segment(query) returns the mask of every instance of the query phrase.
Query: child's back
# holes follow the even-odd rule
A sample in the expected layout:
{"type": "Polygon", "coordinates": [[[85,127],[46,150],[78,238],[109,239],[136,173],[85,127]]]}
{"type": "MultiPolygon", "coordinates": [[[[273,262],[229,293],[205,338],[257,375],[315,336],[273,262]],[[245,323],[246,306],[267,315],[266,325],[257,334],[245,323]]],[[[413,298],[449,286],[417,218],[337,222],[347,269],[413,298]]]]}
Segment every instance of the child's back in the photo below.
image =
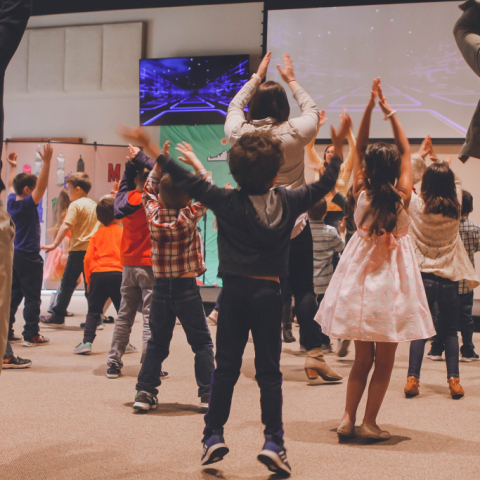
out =
{"type": "Polygon", "coordinates": [[[86,196],[73,201],[70,205],[64,221],[70,227],[71,237],[70,251],[86,251],[88,247],[89,242],[93,235],[100,226],[97,219],[96,211],[97,203],[86,196]]]}

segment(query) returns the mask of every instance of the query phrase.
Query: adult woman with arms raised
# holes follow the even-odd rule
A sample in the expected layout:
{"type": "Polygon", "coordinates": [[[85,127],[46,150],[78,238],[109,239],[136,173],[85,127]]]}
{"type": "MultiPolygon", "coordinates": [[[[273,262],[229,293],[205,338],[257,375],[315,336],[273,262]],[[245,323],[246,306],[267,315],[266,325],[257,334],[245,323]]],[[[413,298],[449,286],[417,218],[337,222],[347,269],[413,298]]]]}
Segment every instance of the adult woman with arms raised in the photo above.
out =
{"type": "MultiPolygon", "coordinates": [[[[290,108],[285,90],[279,83],[270,81],[260,84],[267,72],[272,52],[268,52],[262,61],[258,70],[233,99],[228,110],[225,126],[225,133],[230,145],[234,145],[242,135],[256,131],[268,131],[282,142],[284,154],[284,163],[280,169],[275,185],[293,189],[305,185],[304,166],[304,148],[316,134],[317,128],[320,121],[319,113],[314,101],[295,79],[292,61],[288,55],[283,55],[284,63],[283,69],[279,64],[278,69],[283,80],[289,87],[302,112],[300,117],[289,119],[290,108]],[[244,109],[249,104],[248,114],[245,118],[244,109]]],[[[311,379],[320,375],[325,381],[337,381],[344,378],[332,370],[325,361],[321,347],[322,339],[320,327],[314,320],[317,307],[313,284],[313,241],[306,213],[298,218],[292,234],[290,250],[288,283],[294,295],[298,321],[304,333],[307,356],[305,367],[311,379]]],[[[268,215],[268,205],[264,205],[268,215]]]]}

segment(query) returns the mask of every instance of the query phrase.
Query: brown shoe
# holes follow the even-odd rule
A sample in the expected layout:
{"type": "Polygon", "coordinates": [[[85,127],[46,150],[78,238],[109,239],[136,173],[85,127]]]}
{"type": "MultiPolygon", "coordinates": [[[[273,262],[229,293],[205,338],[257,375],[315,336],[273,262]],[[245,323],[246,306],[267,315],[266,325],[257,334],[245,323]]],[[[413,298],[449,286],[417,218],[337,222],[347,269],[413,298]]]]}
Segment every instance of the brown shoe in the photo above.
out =
{"type": "Polygon", "coordinates": [[[338,381],[343,379],[343,376],[340,375],[333,371],[324,358],[324,354],[321,348],[315,348],[307,352],[307,357],[305,363],[305,370],[307,377],[311,380],[316,380],[320,376],[323,380],[328,381],[338,381]]]}
{"type": "Polygon", "coordinates": [[[459,382],[459,378],[450,378],[446,381],[448,381],[450,392],[453,399],[458,399],[462,398],[465,394],[465,393],[462,387],[459,382]]]}
{"type": "Polygon", "coordinates": [[[419,381],[416,377],[410,376],[408,377],[407,378],[407,383],[404,389],[404,391],[406,398],[412,398],[419,395],[419,381]]]}

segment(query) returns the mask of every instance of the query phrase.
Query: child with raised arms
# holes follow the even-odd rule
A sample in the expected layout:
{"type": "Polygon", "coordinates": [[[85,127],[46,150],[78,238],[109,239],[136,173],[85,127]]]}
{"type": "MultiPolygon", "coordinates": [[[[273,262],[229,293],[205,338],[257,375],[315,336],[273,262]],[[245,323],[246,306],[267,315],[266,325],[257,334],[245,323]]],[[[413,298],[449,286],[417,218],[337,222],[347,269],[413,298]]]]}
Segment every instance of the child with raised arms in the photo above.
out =
{"type": "Polygon", "coordinates": [[[355,361],[348,380],[346,405],[342,421],[337,431],[339,438],[354,437],[357,410],[367,384],[368,376],[374,362],[375,366],[368,390],[368,398],[363,422],[360,428],[360,437],[376,440],[386,440],[390,438],[389,432],[381,430],[375,422],[389,384],[398,343],[432,337],[435,332],[414,250],[408,234],[409,218],[407,211],[412,193],[412,176],[409,144],[395,111],[390,107],[382,93],[379,78],[374,80],[370,98],[362,120],[357,138],[357,154],[355,159],[353,192],[356,202],[355,220],[358,230],[352,237],[340,260],[316,317],[324,333],[330,337],[355,341],[355,361]],[[379,142],[368,146],[370,122],[377,97],[386,120],[390,120],[396,145],[379,142]]]}
{"type": "MultiPolygon", "coordinates": [[[[171,159],[161,154],[159,149],[141,130],[123,131],[157,157],[157,162],[162,171],[170,175],[176,187],[183,190],[214,212],[218,222],[219,275],[224,281],[217,326],[216,357],[217,366],[213,374],[209,408],[205,417],[203,466],[220,461],[229,451],[223,436],[223,429],[229,417],[234,387],[240,374],[243,353],[251,330],[255,348],[256,377],[261,393],[262,422],[265,426],[265,443],[257,459],[272,471],[288,477],[291,471],[283,441],[282,402],[282,374],[280,370],[282,302],[280,292],[280,277],[287,277],[290,237],[298,216],[305,212],[332,189],[337,179],[341,163],[342,145],[351,124],[349,116],[343,116],[339,134],[332,127],[332,137],[336,153],[319,182],[291,190],[284,187],[273,188],[283,159],[283,149],[280,141],[267,132],[254,131],[243,135],[229,151],[229,169],[240,188],[232,190],[219,188],[188,172],[171,159]]],[[[180,159],[200,172],[205,170],[187,143],[177,147],[182,155],[180,159]]]]}

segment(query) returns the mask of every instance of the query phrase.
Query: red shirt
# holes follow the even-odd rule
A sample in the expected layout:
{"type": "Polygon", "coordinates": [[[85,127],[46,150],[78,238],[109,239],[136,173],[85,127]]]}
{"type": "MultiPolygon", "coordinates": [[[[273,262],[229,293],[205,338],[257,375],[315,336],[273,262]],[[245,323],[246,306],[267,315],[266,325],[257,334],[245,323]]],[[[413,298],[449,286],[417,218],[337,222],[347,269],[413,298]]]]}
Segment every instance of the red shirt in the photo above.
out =
{"type": "MultiPolygon", "coordinates": [[[[144,208],[140,208],[134,213],[122,218],[123,230],[121,245],[121,261],[123,266],[151,266],[151,254],[150,233],[144,208]]],[[[142,193],[134,190],[129,192],[128,199],[128,203],[132,205],[140,205],[142,201],[142,193]]]]}

